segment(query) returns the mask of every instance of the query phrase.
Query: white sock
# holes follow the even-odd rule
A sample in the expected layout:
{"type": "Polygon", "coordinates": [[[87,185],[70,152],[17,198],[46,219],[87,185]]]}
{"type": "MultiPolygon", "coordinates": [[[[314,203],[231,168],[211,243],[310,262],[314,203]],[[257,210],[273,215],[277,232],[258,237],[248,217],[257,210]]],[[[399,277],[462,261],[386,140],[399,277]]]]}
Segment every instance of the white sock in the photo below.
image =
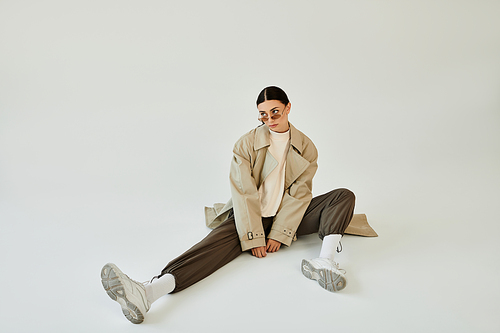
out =
{"type": "Polygon", "coordinates": [[[337,234],[331,234],[333,235],[328,235],[324,237],[321,250],[319,257],[322,258],[327,258],[333,260],[339,243],[342,236],[343,235],[337,234]]]}
{"type": "Polygon", "coordinates": [[[175,287],[175,279],[173,275],[169,274],[166,274],[161,277],[157,279],[153,280],[153,282],[145,286],[147,299],[151,304],[161,297],[173,291],[175,287]]]}

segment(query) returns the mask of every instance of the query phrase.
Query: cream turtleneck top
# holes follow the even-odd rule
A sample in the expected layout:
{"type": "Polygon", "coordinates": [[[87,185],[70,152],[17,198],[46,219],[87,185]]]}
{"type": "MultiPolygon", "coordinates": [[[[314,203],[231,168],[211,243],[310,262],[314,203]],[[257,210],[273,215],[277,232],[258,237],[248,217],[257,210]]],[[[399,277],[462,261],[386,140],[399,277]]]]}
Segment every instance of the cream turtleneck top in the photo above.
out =
{"type": "Polygon", "coordinates": [[[268,150],[278,163],[278,165],[266,178],[259,189],[261,208],[261,213],[262,217],[268,217],[276,215],[276,213],[281,203],[284,192],[285,176],[286,158],[288,150],[290,134],[290,129],[287,132],[281,133],[270,131],[270,145],[268,150]]]}

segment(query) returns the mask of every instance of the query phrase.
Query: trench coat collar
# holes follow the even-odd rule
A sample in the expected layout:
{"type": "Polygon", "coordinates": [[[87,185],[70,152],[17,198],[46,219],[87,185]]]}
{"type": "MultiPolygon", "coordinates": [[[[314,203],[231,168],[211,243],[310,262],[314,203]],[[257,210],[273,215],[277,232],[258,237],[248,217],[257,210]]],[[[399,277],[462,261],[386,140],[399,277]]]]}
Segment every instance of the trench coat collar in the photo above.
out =
{"type": "MultiPolygon", "coordinates": [[[[270,146],[270,132],[269,134],[270,128],[266,125],[262,125],[256,128],[256,134],[254,144],[254,149],[257,150],[261,149],[265,147],[270,146]]],[[[295,128],[291,123],[289,123],[290,133],[290,143],[301,155],[302,151],[302,140],[301,140],[297,130],[295,128]]]]}

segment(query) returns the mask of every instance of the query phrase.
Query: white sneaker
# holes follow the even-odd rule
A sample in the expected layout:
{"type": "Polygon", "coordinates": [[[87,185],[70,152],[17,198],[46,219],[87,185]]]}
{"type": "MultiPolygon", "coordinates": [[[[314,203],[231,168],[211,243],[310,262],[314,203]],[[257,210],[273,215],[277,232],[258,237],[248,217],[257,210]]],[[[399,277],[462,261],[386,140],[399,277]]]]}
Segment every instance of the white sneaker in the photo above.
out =
{"type": "Polygon", "coordinates": [[[107,263],[101,270],[101,281],[103,286],[110,298],[116,301],[121,305],[123,314],[125,315],[128,320],[135,324],[138,324],[143,322],[145,314],[149,310],[151,305],[147,300],[144,284],[138,282],[131,279],[126,275],[115,265],[111,263],[107,263]]]}
{"type": "Polygon", "coordinates": [[[325,289],[331,292],[339,291],[345,288],[347,281],[345,277],[345,271],[339,268],[338,264],[332,260],[325,258],[317,258],[309,260],[303,259],[302,263],[301,268],[303,275],[310,279],[317,280],[320,286],[325,289]]]}

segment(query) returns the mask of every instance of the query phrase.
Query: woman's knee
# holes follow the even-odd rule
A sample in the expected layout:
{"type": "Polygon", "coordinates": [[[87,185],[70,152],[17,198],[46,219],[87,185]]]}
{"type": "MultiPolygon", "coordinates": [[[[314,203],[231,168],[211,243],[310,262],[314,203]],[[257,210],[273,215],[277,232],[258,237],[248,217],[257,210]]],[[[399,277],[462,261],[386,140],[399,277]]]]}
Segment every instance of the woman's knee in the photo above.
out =
{"type": "Polygon", "coordinates": [[[354,203],[356,198],[354,193],[350,190],[345,188],[341,188],[337,190],[340,192],[340,196],[346,200],[350,201],[354,203]]]}

